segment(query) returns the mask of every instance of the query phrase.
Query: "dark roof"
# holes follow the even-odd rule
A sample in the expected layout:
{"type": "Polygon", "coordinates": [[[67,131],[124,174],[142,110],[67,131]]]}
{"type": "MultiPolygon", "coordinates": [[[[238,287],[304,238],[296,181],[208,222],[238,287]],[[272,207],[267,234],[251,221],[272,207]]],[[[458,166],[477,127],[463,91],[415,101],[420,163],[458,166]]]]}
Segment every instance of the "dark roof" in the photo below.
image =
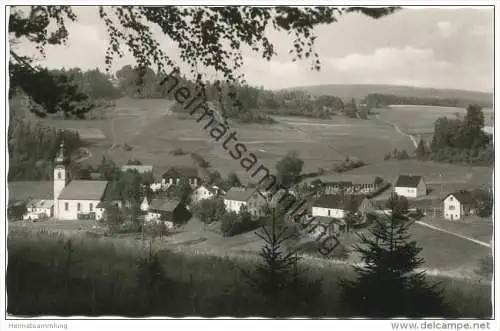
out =
{"type": "Polygon", "coordinates": [[[31,199],[53,199],[53,186],[52,181],[14,181],[12,182],[8,182],[8,201],[15,201],[20,200],[25,201],[31,199]]]}
{"type": "Polygon", "coordinates": [[[352,208],[353,209],[358,209],[365,197],[356,195],[323,195],[314,202],[312,206],[318,207],[347,210],[352,208]]]}
{"type": "Polygon", "coordinates": [[[332,186],[342,186],[346,187],[353,186],[353,183],[350,181],[332,181],[328,182],[323,182],[323,184],[325,187],[332,186]]]}
{"type": "Polygon", "coordinates": [[[413,187],[413,188],[417,187],[419,183],[422,178],[422,176],[404,175],[400,175],[397,180],[395,187],[413,187]]]}
{"type": "Polygon", "coordinates": [[[258,191],[255,189],[244,188],[236,187],[231,187],[233,188],[229,189],[224,197],[225,200],[246,201],[248,201],[251,196],[254,193],[258,191]]]}
{"type": "Polygon", "coordinates": [[[475,201],[471,193],[467,191],[458,191],[460,192],[456,192],[448,194],[445,198],[445,199],[449,197],[451,195],[457,199],[461,204],[470,205],[474,204],[476,202],[475,201]]]}
{"type": "Polygon", "coordinates": [[[121,171],[125,172],[129,170],[135,170],[139,173],[142,174],[148,172],[153,172],[153,166],[151,165],[124,165],[121,167],[121,171]]]}
{"type": "Polygon", "coordinates": [[[173,178],[184,177],[191,178],[198,177],[198,169],[193,167],[171,167],[164,173],[162,177],[165,178],[173,178]]]}
{"type": "Polygon", "coordinates": [[[161,211],[166,212],[173,212],[174,209],[179,205],[179,201],[168,199],[153,199],[150,204],[150,209],[153,210],[161,211]]]}
{"type": "Polygon", "coordinates": [[[322,216],[314,216],[314,220],[322,224],[326,224],[327,225],[333,223],[342,224],[346,223],[342,220],[337,218],[322,216]]]}
{"type": "Polygon", "coordinates": [[[80,180],[79,180],[73,180],[63,189],[58,199],[67,200],[102,200],[105,192],[108,185],[107,181],[80,180]]]}

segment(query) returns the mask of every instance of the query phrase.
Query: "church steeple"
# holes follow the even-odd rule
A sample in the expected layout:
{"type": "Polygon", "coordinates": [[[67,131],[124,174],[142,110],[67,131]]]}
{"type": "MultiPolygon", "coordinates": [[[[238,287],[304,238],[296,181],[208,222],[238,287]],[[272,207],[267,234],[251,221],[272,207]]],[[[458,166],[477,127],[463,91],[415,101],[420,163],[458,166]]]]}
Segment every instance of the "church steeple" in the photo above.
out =
{"type": "Polygon", "coordinates": [[[60,146],[59,145],[59,150],[56,156],[55,160],[55,164],[62,164],[64,161],[64,140],[62,140],[60,146]]]}

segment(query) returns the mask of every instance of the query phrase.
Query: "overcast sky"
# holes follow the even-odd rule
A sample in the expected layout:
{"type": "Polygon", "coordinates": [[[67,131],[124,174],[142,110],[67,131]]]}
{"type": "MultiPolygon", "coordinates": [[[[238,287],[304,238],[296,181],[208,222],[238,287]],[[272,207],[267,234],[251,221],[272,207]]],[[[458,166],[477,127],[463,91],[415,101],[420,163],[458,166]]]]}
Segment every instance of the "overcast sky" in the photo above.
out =
{"type": "MultiPolygon", "coordinates": [[[[269,63],[250,51],[246,52],[244,72],[249,83],[274,89],[296,86],[328,84],[383,84],[462,89],[493,92],[493,72],[494,49],[493,42],[493,9],[412,9],[406,8],[396,14],[377,20],[356,14],[351,14],[341,17],[337,23],[317,28],[317,51],[322,62],[321,72],[310,71],[308,62],[293,62],[288,54],[291,44],[290,38],[284,34],[279,35],[273,34],[272,39],[277,47],[278,55],[269,63]]],[[[70,34],[68,45],[47,48],[47,57],[41,64],[54,68],[68,67],[93,68],[105,68],[104,57],[107,41],[106,32],[95,7],[74,7],[80,20],[67,26],[70,34]]],[[[112,65],[115,70],[126,64],[135,63],[130,55],[112,65]]],[[[32,53],[33,48],[22,42],[17,48],[23,55],[32,53]]]]}

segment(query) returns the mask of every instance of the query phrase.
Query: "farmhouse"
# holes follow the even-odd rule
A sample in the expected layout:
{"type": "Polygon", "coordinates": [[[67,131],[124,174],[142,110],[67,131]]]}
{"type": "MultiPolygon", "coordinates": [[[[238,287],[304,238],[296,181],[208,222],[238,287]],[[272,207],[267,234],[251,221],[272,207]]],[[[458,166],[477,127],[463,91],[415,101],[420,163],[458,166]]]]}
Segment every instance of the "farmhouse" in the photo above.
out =
{"type": "Polygon", "coordinates": [[[192,188],[196,188],[200,183],[200,178],[198,174],[198,169],[191,167],[170,167],[162,176],[162,185],[167,186],[167,187],[173,184],[179,184],[181,179],[183,178],[187,179],[189,183],[192,188]]]}
{"type": "Polygon", "coordinates": [[[152,173],[153,171],[153,166],[151,165],[124,165],[121,167],[121,171],[124,172],[131,170],[132,171],[136,171],[140,174],[144,174],[150,172],[152,173]]]}
{"type": "Polygon", "coordinates": [[[49,217],[53,217],[54,204],[54,200],[35,199],[28,202],[26,206],[26,210],[27,210],[25,215],[23,215],[23,220],[35,220],[49,217]]]}
{"type": "Polygon", "coordinates": [[[214,186],[209,186],[205,184],[202,184],[202,185],[196,188],[193,192],[191,196],[192,201],[194,202],[198,202],[204,199],[209,199],[213,198],[217,195],[219,190],[218,187],[214,186]]]}
{"type": "Polygon", "coordinates": [[[415,198],[425,196],[427,191],[427,187],[423,177],[422,176],[404,175],[400,175],[397,180],[395,186],[395,193],[398,195],[410,198],[415,198]]]}
{"type": "Polygon", "coordinates": [[[262,194],[258,190],[245,188],[233,187],[228,191],[224,197],[224,203],[227,211],[239,213],[242,206],[246,206],[251,214],[256,215],[262,215],[264,206],[267,204],[266,200],[262,194]]]}
{"type": "Polygon", "coordinates": [[[168,228],[173,228],[175,224],[181,224],[187,222],[192,216],[190,212],[186,208],[183,204],[176,200],[166,199],[153,199],[150,204],[148,212],[145,217],[145,220],[149,222],[164,222],[168,228]]]}
{"type": "Polygon", "coordinates": [[[464,217],[475,214],[475,202],[470,192],[464,191],[459,192],[451,193],[446,196],[443,200],[444,210],[444,218],[451,221],[455,220],[459,220],[464,217]]]}
{"type": "Polygon", "coordinates": [[[369,199],[361,196],[353,195],[323,195],[314,202],[312,206],[312,216],[319,216],[343,219],[349,211],[365,215],[373,210],[373,207],[369,199]]]}

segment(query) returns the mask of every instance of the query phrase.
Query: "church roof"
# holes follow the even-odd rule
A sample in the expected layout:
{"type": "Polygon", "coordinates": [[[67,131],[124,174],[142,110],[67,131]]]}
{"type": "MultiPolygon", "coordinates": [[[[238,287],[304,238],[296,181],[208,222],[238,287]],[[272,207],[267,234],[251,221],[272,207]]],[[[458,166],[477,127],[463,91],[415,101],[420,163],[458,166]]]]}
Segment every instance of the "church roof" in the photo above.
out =
{"type": "Polygon", "coordinates": [[[108,183],[107,181],[83,180],[73,180],[63,189],[59,197],[60,200],[100,200],[102,199],[108,183]]]}

